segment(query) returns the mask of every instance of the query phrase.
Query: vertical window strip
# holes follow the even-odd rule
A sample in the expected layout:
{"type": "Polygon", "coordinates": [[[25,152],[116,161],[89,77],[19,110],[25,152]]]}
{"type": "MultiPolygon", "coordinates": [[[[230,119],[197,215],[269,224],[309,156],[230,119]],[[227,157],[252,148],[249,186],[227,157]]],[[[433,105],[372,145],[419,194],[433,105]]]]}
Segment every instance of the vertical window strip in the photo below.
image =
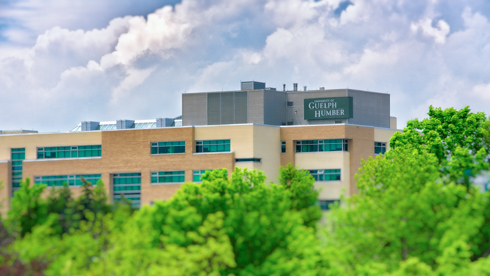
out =
{"type": "Polygon", "coordinates": [[[286,141],[281,141],[281,153],[286,153],[286,141]]]}
{"type": "Polygon", "coordinates": [[[112,180],[113,184],[113,197],[114,201],[122,201],[122,197],[130,201],[133,208],[140,208],[141,204],[141,173],[119,173],[117,174],[113,174],[112,180]]]}
{"type": "Polygon", "coordinates": [[[12,148],[11,151],[11,165],[12,187],[12,191],[18,190],[20,187],[20,183],[22,179],[23,165],[23,160],[25,160],[25,148],[12,148]]]}

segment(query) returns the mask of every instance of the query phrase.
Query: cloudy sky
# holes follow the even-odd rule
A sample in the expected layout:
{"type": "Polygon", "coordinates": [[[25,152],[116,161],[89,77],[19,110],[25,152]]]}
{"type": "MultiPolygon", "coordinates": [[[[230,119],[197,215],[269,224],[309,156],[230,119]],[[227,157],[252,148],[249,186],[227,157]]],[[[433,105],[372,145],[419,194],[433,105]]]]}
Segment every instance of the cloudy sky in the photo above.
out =
{"type": "Polygon", "coordinates": [[[67,0],[1,0],[0,5],[0,129],[34,129],[44,132],[67,131],[83,120],[150,119],[160,117],[174,117],[181,114],[181,93],[239,89],[240,81],[253,80],[266,82],[268,86],[281,88],[284,82],[290,90],[294,82],[313,90],[321,86],[328,88],[352,88],[391,94],[391,115],[398,117],[400,128],[408,119],[425,117],[429,105],[460,108],[468,105],[474,110],[490,114],[490,1],[484,0],[419,1],[405,0],[213,0],[156,1],[102,0],[71,1],[67,0]]]}

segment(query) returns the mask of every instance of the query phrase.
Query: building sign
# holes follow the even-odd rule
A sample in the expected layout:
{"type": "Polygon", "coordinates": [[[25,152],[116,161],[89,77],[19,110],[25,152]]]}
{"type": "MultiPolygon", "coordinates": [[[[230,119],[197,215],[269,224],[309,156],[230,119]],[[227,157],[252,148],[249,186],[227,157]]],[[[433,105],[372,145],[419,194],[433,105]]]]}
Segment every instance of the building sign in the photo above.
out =
{"type": "Polygon", "coordinates": [[[333,98],[324,98],[304,99],[304,120],[327,119],[336,119],[353,118],[353,97],[335,97],[333,98]]]}

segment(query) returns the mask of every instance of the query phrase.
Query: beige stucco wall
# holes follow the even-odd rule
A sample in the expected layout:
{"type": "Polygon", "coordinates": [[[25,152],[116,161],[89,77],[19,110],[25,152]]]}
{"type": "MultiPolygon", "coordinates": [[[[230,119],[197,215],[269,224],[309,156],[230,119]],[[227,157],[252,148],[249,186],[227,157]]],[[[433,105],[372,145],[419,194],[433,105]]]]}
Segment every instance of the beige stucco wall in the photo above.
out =
{"type": "Polygon", "coordinates": [[[230,150],[235,153],[235,158],[261,158],[261,162],[242,162],[234,163],[236,167],[252,170],[256,169],[263,171],[267,177],[266,182],[276,182],[280,166],[280,128],[276,126],[257,125],[249,124],[244,124],[240,125],[210,126],[195,126],[195,141],[202,140],[230,139],[230,150]]]}
{"type": "Polygon", "coordinates": [[[280,128],[276,126],[254,125],[254,152],[252,157],[261,158],[261,163],[254,163],[256,169],[264,172],[267,177],[266,182],[270,182],[277,183],[277,180],[281,163],[281,151],[280,128]]]}
{"type": "Polygon", "coordinates": [[[10,160],[11,155],[10,148],[26,148],[26,159],[37,159],[37,147],[64,146],[87,145],[101,145],[101,131],[94,131],[92,132],[60,133],[40,134],[3,135],[0,135],[0,160],[10,160]]]}
{"type": "Polygon", "coordinates": [[[254,126],[251,124],[246,124],[242,125],[236,125],[214,126],[195,126],[195,135],[195,141],[204,140],[230,139],[230,150],[236,153],[235,154],[236,158],[247,158],[253,156],[253,130],[254,126]]]}
{"type": "Polygon", "coordinates": [[[395,132],[399,130],[393,129],[375,128],[374,131],[374,141],[377,142],[386,142],[386,150],[389,150],[389,143],[390,139],[395,132]]]}
{"type": "Polygon", "coordinates": [[[395,117],[390,117],[390,128],[393,129],[397,129],[397,118],[395,117]]]}
{"type": "Polygon", "coordinates": [[[350,160],[349,152],[342,152],[322,152],[300,153],[295,153],[296,166],[300,169],[314,170],[319,169],[341,169],[341,181],[325,181],[321,182],[319,181],[315,182],[315,186],[320,192],[319,199],[340,199],[341,192],[348,195],[350,191],[350,170],[349,166],[350,160]]]}

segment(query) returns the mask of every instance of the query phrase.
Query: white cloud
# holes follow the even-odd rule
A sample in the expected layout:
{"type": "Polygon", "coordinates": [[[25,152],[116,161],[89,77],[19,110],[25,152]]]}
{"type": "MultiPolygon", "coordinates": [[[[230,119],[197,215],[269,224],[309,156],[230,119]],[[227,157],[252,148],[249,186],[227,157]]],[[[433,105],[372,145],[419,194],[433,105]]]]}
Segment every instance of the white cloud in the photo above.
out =
{"type": "MultiPolygon", "coordinates": [[[[365,89],[390,93],[392,98],[392,115],[399,117],[399,126],[414,117],[423,117],[429,104],[460,107],[470,104],[477,111],[488,111],[490,62],[490,37],[488,20],[478,8],[460,0],[458,6],[469,6],[458,14],[458,20],[451,20],[439,1],[350,0],[351,4],[339,14],[333,13],[344,0],[298,0],[208,1],[186,0],[174,6],[161,7],[141,16],[110,17],[104,11],[120,2],[90,2],[75,13],[70,13],[75,7],[49,1],[52,11],[30,0],[21,2],[35,11],[35,15],[20,21],[26,29],[20,32],[14,26],[8,29],[10,39],[19,33],[14,44],[0,43],[0,119],[0,129],[29,128],[30,124],[42,131],[67,130],[82,120],[113,120],[121,118],[140,119],[180,115],[181,93],[217,90],[237,90],[240,81],[249,80],[267,81],[267,85],[281,89],[284,82],[289,89],[294,81],[311,89],[320,87],[365,89]],[[16,42],[33,40],[33,47],[15,48],[16,42]],[[98,26],[82,23],[90,13],[98,26]],[[457,30],[449,23],[462,21],[457,30]],[[40,16],[49,18],[41,23],[40,16]]],[[[121,4],[124,8],[116,8],[119,15],[129,14],[136,4],[121,4]]],[[[8,14],[11,19],[34,13],[15,9],[8,14]]]]}
{"type": "Polygon", "coordinates": [[[446,36],[449,34],[450,30],[450,26],[443,20],[438,20],[437,23],[437,27],[433,27],[432,24],[432,19],[427,18],[425,19],[419,21],[419,22],[411,24],[411,28],[413,32],[417,32],[420,29],[424,36],[428,37],[432,37],[436,43],[444,44],[446,40],[446,36]]]}

